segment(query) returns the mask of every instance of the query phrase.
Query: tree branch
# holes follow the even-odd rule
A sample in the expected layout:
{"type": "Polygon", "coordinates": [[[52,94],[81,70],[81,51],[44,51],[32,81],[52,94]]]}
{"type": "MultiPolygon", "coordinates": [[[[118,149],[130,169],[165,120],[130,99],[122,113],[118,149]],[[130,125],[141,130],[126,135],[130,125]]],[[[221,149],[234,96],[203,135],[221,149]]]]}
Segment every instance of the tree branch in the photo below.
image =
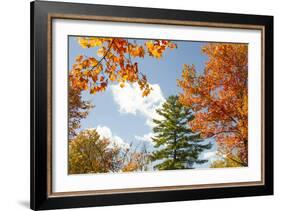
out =
{"type": "Polygon", "coordinates": [[[108,49],[104,55],[99,61],[98,63],[91,68],[91,71],[96,67],[100,65],[100,64],[106,57],[110,51],[112,46],[114,42],[114,38],[113,38],[108,48],[108,49]]]}
{"type": "Polygon", "coordinates": [[[210,133],[212,134],[209,138],[216,136],[223,133],[235,133],[239,135],[239,136],[243,138],[240,132],[235,130],[223,130],[225,131],[221,131],[216,133],[210,133]]]}
{"type": "Polygon", "coordinates": [[[243,166],[243,167],[247,167],[248,165],[247,164],[237,160],[229,156],[227,156],[228,159],[232,160],[232,161],[237,163],[243,166]]]}

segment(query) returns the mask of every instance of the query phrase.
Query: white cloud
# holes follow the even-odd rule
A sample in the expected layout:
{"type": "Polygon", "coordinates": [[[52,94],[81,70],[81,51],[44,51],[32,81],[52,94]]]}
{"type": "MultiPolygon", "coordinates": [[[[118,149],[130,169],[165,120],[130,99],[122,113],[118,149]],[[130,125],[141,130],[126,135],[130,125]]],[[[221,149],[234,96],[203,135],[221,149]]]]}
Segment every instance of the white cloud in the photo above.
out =
{"type": "Polygon", "coordinates": [[[130,84],[126,83],[124,88],[122,88],[118,85],[111,85],[110,88],[112,92],[114,101],[118,104],[120,113],[127,113],[135,115],[139,114],[143,115],[146,119],[146,124],[152,128],[153,124],[152,119],[160,119],[161,117],[156,113],[155,109],[159,108],[163,104],[165,100],[160,87],[158,84],[152,84],[151,86],[153,90],[151,92],[148,96],[142,98],[142,92],[139,87],[138,83],[130,84]]]}
{"type": "Polygon", "coordinates": [[[209,160],[212,159],[216,158],[217,155],[215,154],[218,152],[214,151],[211,151],[203,153],[202,158],[203,159],[209,160]]]}
{"type": "Polygon", "coordinates": [[[118,136],[112,134],[111,130],[109,130],[111,129],[105,126],[102,126],[98,125],[96,129],[96,130],[100,136],[102,138],[106,138],[110,140],[110,144],[109,147],[112,148],[113,146],[117,146],[125,149],[129,148],[129,144],[125,142],[124,141],[123,139],[118,136]]]}
{"type": "Polygon", "coordinates": [[[216,155],[216,151],[211,151],[203,153],[202,158],[205,159],[210,159],[210,158],[215,156],[216,155]]]}
{"type": "Polygon", "coordinates": [[[153,143],[153,140],[151,138],[153,137],[153,133],[151,132],[146,134],[145,134],[142,136],[137,136],[136,134],[135,139],[137,140],[144,141],[148,142],[153,143]]]}

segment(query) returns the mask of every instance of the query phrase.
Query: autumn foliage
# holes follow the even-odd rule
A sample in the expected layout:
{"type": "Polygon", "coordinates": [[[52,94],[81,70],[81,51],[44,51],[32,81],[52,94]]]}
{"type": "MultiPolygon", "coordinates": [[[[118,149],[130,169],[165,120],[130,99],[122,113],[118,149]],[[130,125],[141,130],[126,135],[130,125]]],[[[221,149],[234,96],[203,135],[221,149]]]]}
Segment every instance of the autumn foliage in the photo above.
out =
{"type": "Polygon", "coordinates": [[[248,162],[248,48],[246,44],[222,44],[214,43],[205,45],[202,49],[203,53],[207,55],[209,59],[205,67],[203,74],[199,74],[193,65],[184,65],[182,74],[182,78],[178,80],[178,84],[182,89],[180,96],[180,102],[184,105],[192,108],[194,112],[195,118],[190,122],[191,128],[195,131],[200,132],[203,138],[215,138],[220,150],[225,156],[230,157],[238,156],[238,161],[245,167],[248,162]]]}
{"type": "Polygon", "coordinates": [[[88,116],[89,111],[93,108],[93,104],[92,106],[91,102],[83,100],[81,95],[80,90],[77,90],[73,89],[70,85],[68,96],[69,96],[68,101],[68,131],[69,137],[70,139],[76,136],[77,135],[77,131],[80,127],[81,126],[80,121],[88,116]]]}
{"type": "Polygon", "coordinates": [[[135,42],[130,42],[129,39],[117,38],[79,37],[78,41],[81,47],[86,48],[91,48],[96,49],[96,56],[88,57],[84,55],[78,55],[70,73],[70,81],[71,85],[74,89],[85,90],[89,90],[90,93],[95,94],[95,93],[105,91],[110,82],[118,82],[122,88],[125,86],[125,82],[133,83],[137,82],[140,88],[143,92],[142,95],[147,96],[152,89],[147,81],[147,77],[139,70],[137,62],[133,62],[133,58],[143,58],[147,55],[155,58],[160,59],[167,48],[172,49],[178,47],[174,43],[164,40],[148,40],[143,43],[145,44],[138,44],[135,42]]]}
{"type": "Polygon", "coordinates": [[[143,150],[137,151],[130,147],[126,148],[112,142],[112,140],[105,138],[101,138],[95,129],[87,129],[82,131],[73,139],[69,143],[68,170],[69,174],[77,174],[96,173],[119,172],[124,172],[144,170],[144,168],[149,161],[147,152],[143,150]]]}
{"type": "Polygon", "coordinates": [[[240,159],[236,157],[230,157],[232,158],[227,157],[225,158],[213,161],[210,166],[210,168],[226,168],[233,167],[231,168],[237,167],[241,167],[242,165],[238,162],[236,162],[240,159]]]}
{"type": "Polygon", "coordinates": [[[98,173],[112,172],[117,171],[121,168],[122,160],[119,154],[121,149],[119,147],[115,146],[110,147],[110,140],[100,138],[99,134],[94,130],[85,130],[75,137],[76,138],[69,143],[69,173],[72,174],[95,173],[100,172],[98,173]]]}

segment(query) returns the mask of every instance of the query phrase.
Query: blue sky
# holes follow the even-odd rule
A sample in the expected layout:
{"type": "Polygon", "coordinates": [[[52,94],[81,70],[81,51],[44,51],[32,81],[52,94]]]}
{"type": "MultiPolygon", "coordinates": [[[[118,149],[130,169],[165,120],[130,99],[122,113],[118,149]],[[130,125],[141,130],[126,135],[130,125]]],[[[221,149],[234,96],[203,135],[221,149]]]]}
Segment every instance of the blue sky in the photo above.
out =
{"type": "MultiPolygon", "coordinates": [[[[85,91],[81,94],[84,100],[89,100],[96,106],[91,111],[86,119],[82,120],[81,125],[81,129],[92,128],[98,128],[98,132],[104,134],[124,143],[132,143],[136,146],[140,144],[144,144],[151,147],[151,143],[148,139],[152,132],[151,119],[156,116],[154,110],[159,107],[168,96],[177,94],[181,91],[177,86],[176,82],[181,76],[183,64],[194,64],[197,71],[202,73],[204,68],[205,63],[209,58],[201,53],[201,48],[206,42],[174,41],[179,48],[173,50],[169,49],[165,51],[162,58],[158,59],[147,56],[143,59],[132,59],[133,63],[138,62],[139,71],[147,75],[148,80],[154,89],[147,99],[143,99],[135,94],[138,90],[138,86],[127,84],[122,90],[122,96],[120,88],[117,84],[113,84],[107,88],[105,92],[99,93],[93,95],[85,91]]],[[[76,56],[80,54],[88,56],[96,56],[96,49],[92,48],[86,49],[82,48],[77,42],[77,37],[69,36],[69,67],[71,67],[75,61],[76,56]]],[[[212,149],[206,152],[205,157],[214,154],[215,148],[215,144],[212,149]]],[[[208,167],[209,163],[201,165],[197,165],[194,167],[208,167]]],[[[137,43],[143,43],[143,40],[137,40],[137,43]]]]}

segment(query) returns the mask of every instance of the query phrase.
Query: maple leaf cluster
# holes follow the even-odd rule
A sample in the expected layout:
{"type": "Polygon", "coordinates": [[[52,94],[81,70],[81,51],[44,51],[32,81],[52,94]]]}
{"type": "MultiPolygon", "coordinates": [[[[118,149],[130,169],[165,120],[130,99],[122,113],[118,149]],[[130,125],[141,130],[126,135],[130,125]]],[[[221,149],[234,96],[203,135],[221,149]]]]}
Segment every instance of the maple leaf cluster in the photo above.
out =
{"type": "Polygon", "coordinates": [[[92,94],[99,92],[105,91],[110,81],[111,82],[118,82],[121,88],[125,87],[126,82],[132,83],[137,82],[143,92],[142,96],[147,96],[151,91],[152,89],[147,80],[146,76],[139,71],[138,64],[137,62],[132,62],[132,58],[144,58],[145,55],[160,59],[167,48],[173,49],[177,47],[176,44],[165,40],[149,40],[144,43],[144,45],[140,45],[123,38],[109,38],[87,37],[79,37],[78,42],[82,48],[97,48],[96,57],[89,57],[82,55],[78,55],[75,63],[72,67],[69,77],[71,86],[75,89],[82,90],[88,90],[92,94]]]}
{"type": "Polygon", "coordinates": [[[190,123],[192,130],[199,132],[205,138],[215,137],[217,143],[222,146],[224,152],[227,156],[234,153],[238,154],[240,160],[245,164],[248,162],[248,85],[248,46],[245,44],[223,44],[213,43],[205,45],[202,49],[203,53],[207,55],[209,59],[205,67],[203,75],[197,73],[194,65],[184,65],[182,74],[182,78],[178,80],[178,84],[182,89],[180,96],[180,101],[183,105],[193,108],[195,118],[190,123]]]}

